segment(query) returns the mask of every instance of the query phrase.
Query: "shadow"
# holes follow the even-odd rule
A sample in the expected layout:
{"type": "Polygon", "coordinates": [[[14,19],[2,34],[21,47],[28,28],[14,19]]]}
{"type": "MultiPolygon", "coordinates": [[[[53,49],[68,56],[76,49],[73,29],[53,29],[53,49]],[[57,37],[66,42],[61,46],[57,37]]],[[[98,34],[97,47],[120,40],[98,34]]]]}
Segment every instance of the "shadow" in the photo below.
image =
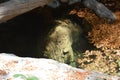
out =
{"type": "Polygon", "coordinates": [[[13,53],[19,56],[34,57],[38,57],[39,55],[39,51],[38,53],[37,46],[38,40],[42,40],[44,36],[48,31],[47,32],[48,28],[47,26],[46,28],[46,24],[47,24],[45,19],[43,15],[37,14],[37,13],[33,11],[32,13],[32,11],[27,13],[14,18],[15,19],[10,20],[7,22],[0,24],[0,39],[1,37],[0,42],[0,53],[13,53]]]}
{"type": "Polygon", "coordinates": [[[3,3],[9,1],[11,0],[0,0],[0,3],[3,3]]]}
{"type": "MultiPolygon", "coordinates": [[[[50,21],[52,17],[55,19],[64,14],[65,14],[64,11],[66,10],[63,10],[63,13],[62,12],[59,14],[60,10],[58,13],[56,10],[52,10],[52,12],[53,14],[50,13],[49,8],[44,9],[46,8],[39,9],[39,8],[36,10],[34,10],[19,16],[14,18],[14,19],[8,21],[4,23],[0,24],[0,53],[13,53],[17,55],[17,56],[28,57],[43,57],[42,51],[38,49],[42,49],[42,45],[45,44],[44,39],[47,34],[52,27],[48,26],[50,25],[52,21],[50,21]],[[54,12],[55,12],[57,13],[55,14],[54,12]],[[41,12],[43,13],[38,13],[41,12]]],[[[79,43],[75,44],[72,45],[72,46],[74,49],[74,51],[85,52],[87,50],[93,49],[94,48],[92,44],[90,44],[87,38],[87,32],[92,29],[90,29],[92,25],[91,25],[85,20],[74,15],[70,15],[72,20],[73,21],[78,24],[80,25],[83,30],[83,32],[81,36],[79,36],[79,43]]],[[[59,9],[61,10],[63,9],[59,9]]]]}
{"type": "Polygon", "coordinates": [[[77,24],[81,27],[82,31],[82,33],[81,33],[77,42],[78,43],[73,43],[73,45],[72,46],[74,51],[79,53],[83,53],[87,50],[92,50],[97,48],[92,45],[94,44],[89,43],[89,41],[87,37],[88,36],[88,32],[92,30],[93,25],[88,22],[88,21],[83,18],[79,17],[76,15],[69,15],[72,17],[69,19],[73,20],[71,21],[77,24]]]}

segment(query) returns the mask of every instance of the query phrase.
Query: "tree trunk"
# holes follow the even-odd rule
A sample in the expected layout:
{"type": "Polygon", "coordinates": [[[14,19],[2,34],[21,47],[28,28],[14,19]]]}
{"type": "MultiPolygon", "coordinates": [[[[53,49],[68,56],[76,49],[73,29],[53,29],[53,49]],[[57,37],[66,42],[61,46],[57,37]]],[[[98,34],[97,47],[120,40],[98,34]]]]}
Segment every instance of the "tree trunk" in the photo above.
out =
{"type": "Polygon", "coordinates": [[[52,1],[53,0],[11,0],[4,2],[0,4],[0,23],[4,22],[17,16],[24,13],[33,9],[41,6],[42,7],[52,1]]]}

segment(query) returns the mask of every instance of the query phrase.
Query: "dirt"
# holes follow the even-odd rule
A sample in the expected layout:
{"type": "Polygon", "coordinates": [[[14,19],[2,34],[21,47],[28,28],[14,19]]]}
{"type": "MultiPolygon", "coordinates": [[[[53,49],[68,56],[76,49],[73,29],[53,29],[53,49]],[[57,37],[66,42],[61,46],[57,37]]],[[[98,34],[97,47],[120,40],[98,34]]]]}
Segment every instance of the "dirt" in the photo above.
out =
{"type": "MultiPolygon", "coordinates": [[[[83,53],[82,53],[78,59],[78,63],[79,65],[78,67],[86,70],[90,70],[97,71],[105,73],[112,75],[120,75],[120,12],[118,8],[119,7],[115,8],[114,7],[114,11],[116,8],[116,12],[115,10],[114,13],[116,16],[116,21],[112,23],[110,23],[105,19],[101,19],[94,14],[91,10],[85,9],[79,9],[81,10],[75,9],[71,10],[70,14],[75,14],[85,19],[92,25],[89,30],[85,31],[87,32],[87,36],[86,36],[89,41],[87,42],[94,44],[92,45],[96,47],[96,49],[91,50],[87,50],[83,53]]],[[[110,7],[109,7],[109,8],[113,9],[110,7]]],[[[85,29],[87,29],[86,27],[85,29]]]]}

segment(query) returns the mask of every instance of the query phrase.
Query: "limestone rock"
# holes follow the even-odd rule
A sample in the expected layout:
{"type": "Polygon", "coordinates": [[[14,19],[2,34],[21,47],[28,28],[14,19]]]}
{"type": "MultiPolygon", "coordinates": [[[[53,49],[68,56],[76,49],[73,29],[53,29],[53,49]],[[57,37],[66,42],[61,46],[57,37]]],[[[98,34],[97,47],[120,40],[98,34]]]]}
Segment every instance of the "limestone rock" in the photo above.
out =
{"type": "Polygon", "coordinates": [[[74,68],[63,63],[60,63],[56,61],[50,59],[46,59],[40,58],[41,59],[34,58],[30,58],[26,57],[22,58],[23,57],[18,57],[12,54],[7,54],[3,53],[1,54],[0,55],[0,80],[26,80],[30,79],[39,80],[120,80],[120,77],[110,76],[109,75],[96,72],[87,71],[80,69],[74,68]]]}

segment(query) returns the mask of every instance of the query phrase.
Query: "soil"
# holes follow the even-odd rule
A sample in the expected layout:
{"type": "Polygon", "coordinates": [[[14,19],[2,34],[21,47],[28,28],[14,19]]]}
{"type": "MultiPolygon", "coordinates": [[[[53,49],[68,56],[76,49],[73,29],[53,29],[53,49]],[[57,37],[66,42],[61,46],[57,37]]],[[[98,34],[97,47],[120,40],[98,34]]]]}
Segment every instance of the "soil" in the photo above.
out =
{"type": "MultiPolygon", "coordinates": [[[[108,6],[111,10],[113,9],[112,7],[114,7],[114,13],[116,16],[116,21],[112,23],[107,22],[107,20],[105,19],[101,19],[96,16],[91,10],[85,9],[79,9],[81,10],[75,9],[71,10],[70,14],[75,14],[87,20],[92,26],[90,26],[90,29],[86,28],[85,29],[87,33],[87,36],[88,42],[93,44],[96,48],[97,49],[87,50],[83,53],[82,53],[78,59],[78,67],[86,70],[90,70],[97,71],[105,73],[112,75],[119,75],[120,77],[120,10],[113,5],[112,6],[108,6]]],[[[117,4],[116,6],[118,6],[117,4]]]]}

